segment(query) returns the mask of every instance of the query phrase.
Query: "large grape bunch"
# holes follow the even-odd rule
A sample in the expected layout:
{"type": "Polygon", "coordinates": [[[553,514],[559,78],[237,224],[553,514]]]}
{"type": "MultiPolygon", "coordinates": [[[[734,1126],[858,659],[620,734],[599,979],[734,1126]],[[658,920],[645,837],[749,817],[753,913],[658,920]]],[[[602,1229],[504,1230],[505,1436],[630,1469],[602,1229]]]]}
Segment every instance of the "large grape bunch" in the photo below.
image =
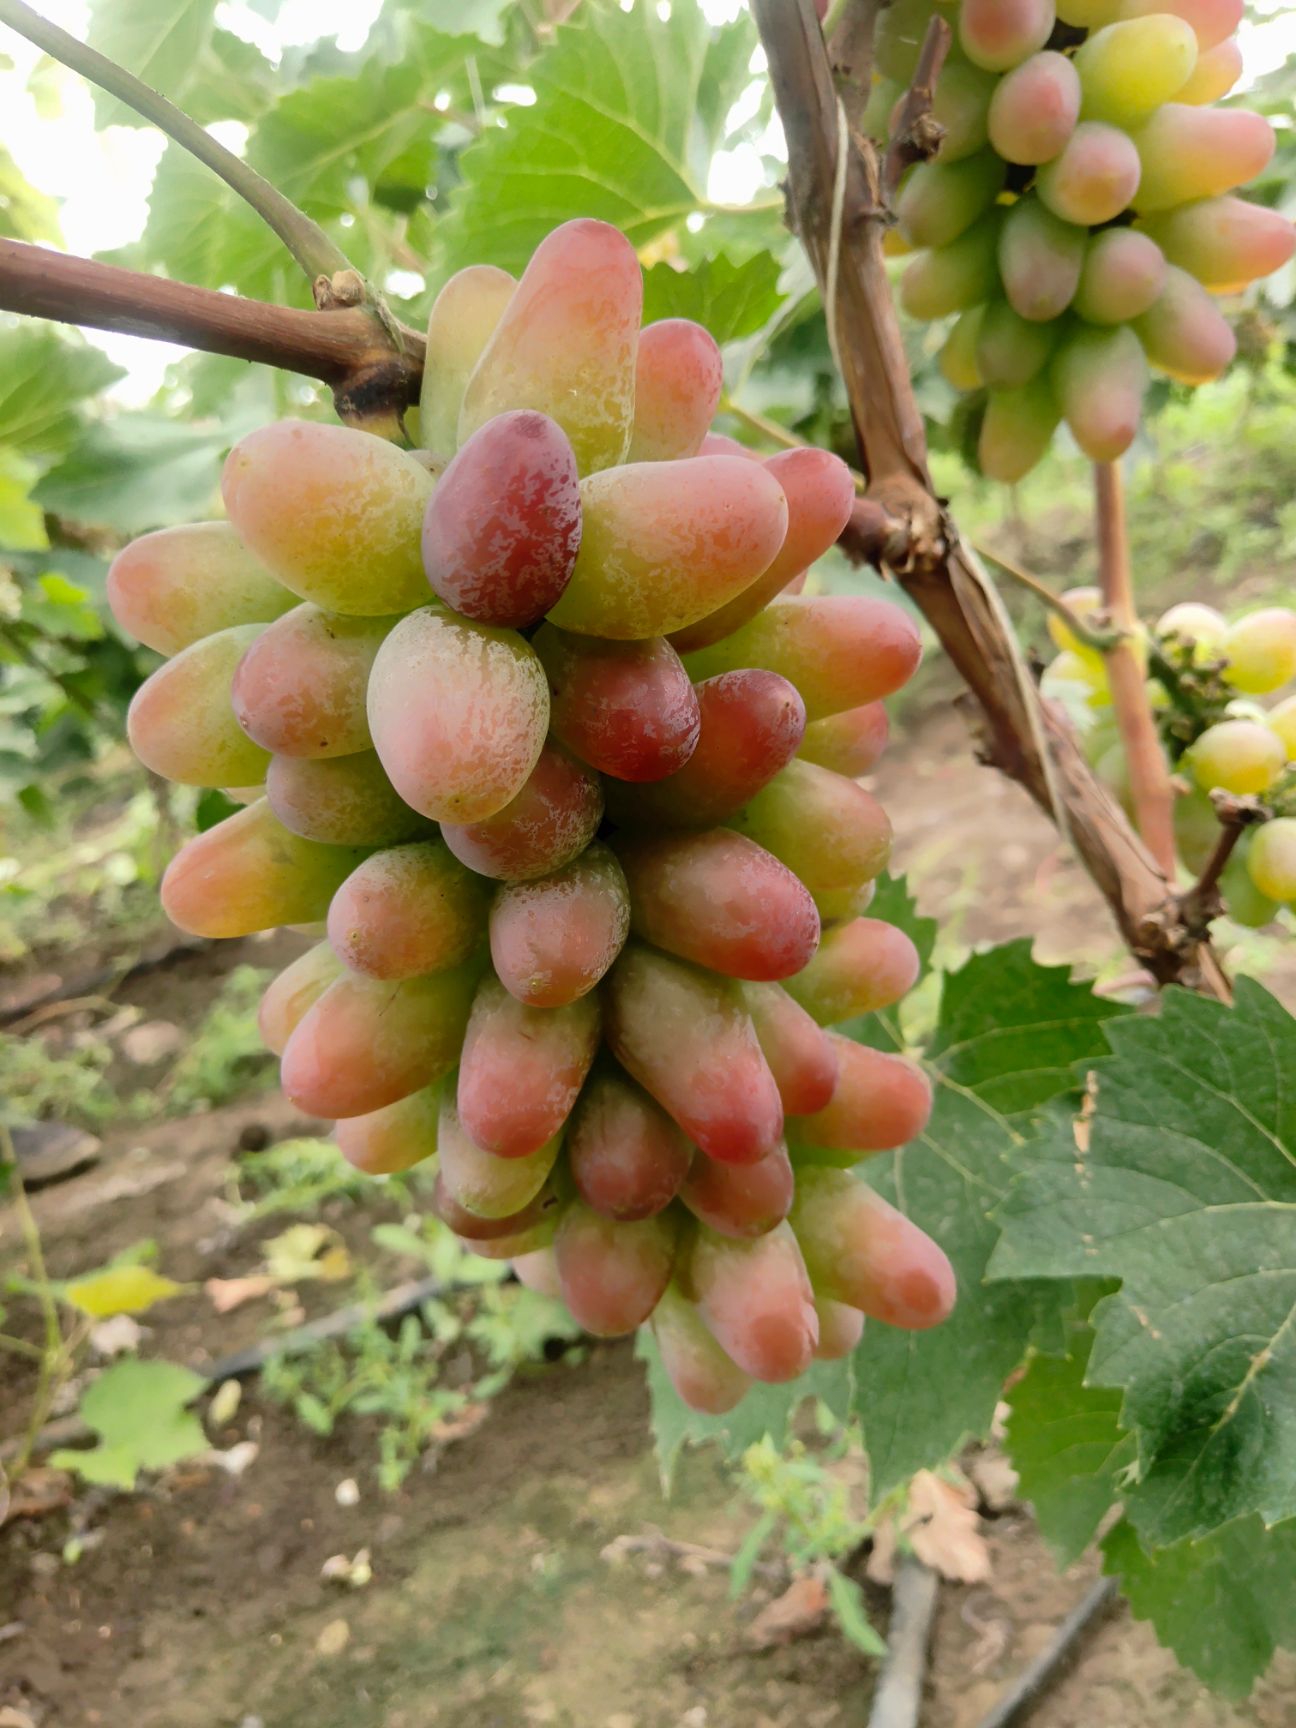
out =
{"type": "Polygon", "coordinates": [[[291,1101],[337,1124],[341,1152],[360,1170],[382,1175],[437,1157],[434,1209],[464,1244],[560,1297],[588,1332],[617,1336],[651,1320],[667,1371],[690,1405],[721,1412],[754,1381],[781,1382],[854,1347],[866,1317],[912,1329],[937,1324],[955,1300],[951,1266],[937,1245],[851,1172],[862,1157],[913,1139],[929,1115],[929,1086],[916,1066],[827,1029],[897,1001],[916,979],[917,954],[902,931],[865,913],[891,843],[887,816],[861,783],[887,737],[882,703],[916,668],[920,638],[904,612],[874,598],[801,595],[806,568],[838,538],[854,502],[851,472],[832,454],[801,448],[761,460],[708,430],[721,392],[721,357],[704,328],[675,318],[641,328],[642,276],[634,250],[613,227],[581,219],[554,231],[520,277],[474,265],[447,282],[430,315],[418,453],[352,428],[287,420],[237,443],[223,473],[227,521],[157,531],[123,550],[109,577],[117,619],[169,659],[138,691],[128,722],[137,755],[171,781],[233,789],[246,806],[185,844],[164,875],[162,903],[180,928],[211,938],[324,921],[324,936],[268,987],[260,1021],[291,1101]]]}
{"type": "Polygon", "coordinates": [[[953,50],[938,82],[933,113],[946,130],[936,159],[912,168],[900,189],[893,251],[914,251],[900,278],[900,302],[917,320],[955,320],[942,348],[941,370],[960,392],[985,392],[978,444],[979,465],[990,478],[1015,483],[1040,460],[1063,419],[1085,455],[1101,463],[1119,458],[1135,437],[1150,368],[1193,386],[1218,378],[1235,356],[1236,337],[1215,300],[1279,268],[1296,249],[1292,225],[1281,213],[1234,196],[1271,161],[1275,137],[1265,117],[1241,108],[1212,106],[1232,88],[1243,69],[1235,31],[1244,0],[963,0],[958,4],[897,0],[879,15],[876,82],[865,121],[876,136],[887,135],[933,14],[939,9],[954,27],[953,50]]]}

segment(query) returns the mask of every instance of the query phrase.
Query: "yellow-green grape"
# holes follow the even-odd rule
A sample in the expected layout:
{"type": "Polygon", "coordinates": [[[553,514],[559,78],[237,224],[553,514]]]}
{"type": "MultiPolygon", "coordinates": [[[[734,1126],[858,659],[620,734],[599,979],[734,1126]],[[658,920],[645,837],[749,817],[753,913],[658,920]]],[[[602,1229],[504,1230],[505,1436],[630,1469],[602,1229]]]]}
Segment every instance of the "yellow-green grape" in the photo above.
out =
{"type": "Polygon", "coordinates": [[[994,152],[986,151],[949,165],[942,161],[922,163],[909,173],[897,201],[896,214],[902,234],[916,247],[940,247],[952,243],[993,205],[1003,185],[1004,163],[994,152]]]}
{"type": "Polygon", "coordinates": [[[1192,74],[1198,55],[1197,37],[1189,24],[1168,14],[1117,21],[1095,32],[1076,50],[1075,63],[1082,85],[1082,116],[1119,125],[1138,124],[1175,96],[1192,74]]]}
{"type": "Polygon", "coordinates": [[[988,134],[995,150],[1008,162],[1021,165],[1036,165],[1048,162],[1061,153],[1074,131],[1079,115],[1081,96],[1079,77],[1070,58],[1053,51],[1043,51],[1023,62],[1000,80],[989,105],[988,134]]]}
{"type": "Polygon", "coordinates": [[[1236,39],[1230,38],[1199,54],[1197,64],[1185,85],[1177,93],[1176,100],[1182,104],[1205,105],[1218,101],[1230,92],[1241,77],[1244,67],[1242,51],[1236,39]]]}
{"type": "Polygon", "coordinates": [[[1053,0],[963,0],[958,17],[959,42],[968,59],[984,69],[1001,72],[1010,70],[1044,46],[1052,31],[1056,16],[1053,0]]]}
{"type": "Polygon", "coordinates": [[[998,264],[1008,302],[1022,318],[1043,323],[1059,316],[1070,305],[1078,286],[1087,243],[1086,230],[1061,220],[1034,197],[1023,198],[1007,212],[998,244],[998,264]]]}
{"type": "Polygon", "coordinates": [[[861,115],[860,128],[862,134],[879,142],[886,142],[890,135],[897,104],[903,101],[907,88],[907,80],[903,84],[896,80],[875,74],[874,80],[868,101],[861,115]]]}
{"type": "Polygon", "coordinates": [[[1140,159],[1138,150],[1127,133],[1102,121],[1086,120],[1079,124],[1060,154],[1041,168],[1036,177],[1036,192],[1041,201],[1060,219],[1084,227],[1099,225],[1114,218],[1127,208],[1140,184],[1140,159]]]}
{"type": "Polygon", "coordinates": [[[1195,875],[1200,875],[1209,860],[1220,837],[1220,824],[1218,816],[1208,794],[1197,786],[1178,794],[1174,805],[1173,818],[1176,850],[1185,867],[1195,875]]]}
{"type": "Polygon", "coordinates": [[[1256,836],[1246,834],[1226,864],[1220,876],[1220,891],[1228,917],[1234,922],[1248,928],[1260,928],[1272,922],[1279,910],[1279,903],[1258,887],[1251,870],[1251,858],[1256,836]]]}
{"type": "Polygon", "coordinates": [[[1104,325],[1123,324],[1141,315],[1153,305],[1165,287],[1167,272],[1166,258],[1154,239],[1133,229],[1118,226],[1094,235],[1087,248],[1073,304],[1074,311],[1087,322],[1104,325]]]}
{"type": "Polygon", "coordinates": [[[917,253],[905,269],[900,284],[900,301],[905,311],[916,320],[928,322],[961,312],[986,300],[997,286],[997,255],[1000,223],[998,210],[992,210],[948,246],[917,253]]]}
{"type": "Polygon", "coordinates": [[[892,81],[902,90],[908,86],[916,69],[920,50],[935,8],[934,0],[896,0],[879,13],[874,36],[874,58],[877,69],[884,79],[892,81]]]}
{"type": "Polygon", "coordinates": [[[988,478],[1009,484],[1019,481],[1037,465],[1047,451],[1061,416],[1051,388],[1046,378],[1040,377],[1021,387],[990,392],[978,442],[978,461],[982,472],[988,478]]]}
{"type": "Polygon", "coordinates": [[[1186,756],[1197,783],[1206,791],[1221,790],[1237,795],[1261,794],[1276,782],[1286,765],[1286,753],[1279,738],[1262,723],[1243,719],[1228,719],[1211,727],[1198,738],[1186,756]]]}
{"type": "Polygon", "coordinates": [[[1065,706],[1068,692],[1065,687],[1072,687],[1071,702],[1075,701],[1077,690],[1087,708],[1100,709],[1110,706],[1110,689],[1101,656],[1066,650],[1056,656],[1046,669],[1041,680],[1041,691],[1047,697],[1061,697],[1065,706]]]}
{"type": "Polygon", "coordinates": [[[1224,640],[1223,651],[1227,661],[1225,677],[1234,688],[1251,695],[1267,694],[1279,689],[1296,677],[1296,613],[1285,608],[1273,607],[1250,614],[1231,625],[1224,640]]]}
{"type": "Polygon", "coordinates": [[[115,619],[128,633],[164,655],[172,655],[211,634],[238,625],[268,623],[292,607],[298,598],[271,576],[241,543],[229,522],[212,520],[157,530],[134,540],[116,555],[107,573],[106,592],[115,619]]]}
{"type": "Polygon", "coordinates": [[[1013,388],[1027,384],[1040,373],[1053,351],[1057,334],[1056,326],[1025,320],[1004,301],[993,301],[985,307],[976,340],[975,363],[982,382],[994,388],[1013,388]]]}
{"type": "Polygon", "coordinates": [[[448,459],[458,447],[458,425],[464,392],[470,377],[518,285],[508,272],[489,265],[470,265],[453,275],[440,290],[429,314],[426,353],[421,385],[419,431],[421,446],[448,459]]]}
{"type": "Polygon", "coordinates": [[[958,162],[984,147],[988,138],[988,113],[997,81],[994,75],[963,61],[948,61],[941,72],[933,98],[932,117],[944,130],[938,156],[939,162],[947,164],[958,162]]]}
{"type": "Polygon", "coordinates": [[[1244,0],[1121,0],[1120,16],[1127,18],[1141,17],[1151,14],[1170,14],[1188,23],[1194,31],[1199,50],[1208,50],[1222,42],[1236,30],[1244,14],[1244,0]]]}
{"type": "Polygon", "coordinates": [[[243,654],[265,627],[249,623],[222,630],[194,642],[154,672],[136,692],[127,715],[127,733],[136,755],[147,768],[173,782],[208,787],[252,785],[263,779],[271,756],[244,733],[235,717],[230,698],[232,679],[243,654]]]}
{"type": "Polygon", "coordinates": [[[1217,294],[1234,293],[1285,265],[1296,251],[1296,229],[1282,212],[1229,195],[1203,199],[1141,219],[1138,228],[1157,243],[1170,263],[1190,273],[1206,288],[1217,294]]]}
{"type": "Polygon", "coordinates": [[[1064,23],[1089,30],[1095,30],[1115,21],[1122,16],[1124,0],[1057,0],[1056,9],[1058,18],[1064,23]]]}
{"type": "Polygon", "coordinates": [[[1225,371],[1236,353],[1236,337],[1209,293],[1187,272],[1172,266],[1167,273],[1166,284],[1155,303],[1133,323],[1151,366],[1182,383],[1197,384],[1211,382],[1225,371]]]}
{"type": "Polygon", "coordinates": [[[1141,213],[1171,209],[1189,201],[1222,195],[1258,176],[1272,159],[1276,139],[1270,122],[1260,113],[1239,108],[1220,109],[1169,103],[1157,111],[1134,134],[1133,141],[1142,172],[1128,201],[1141,213]]]}
{"type": "Polygon", "coordinates": [[[1182,602],[1172,607],[1160,617],[1155,626],[1157,636],[1163,638],[1178,637],[1192,646],[1194,662],[1201,664],[1222,655],[1224,640],[1228,630],[1226,618],[1212,607],[1198,602],[1182,602]]]}
{"type": "Polygon", "coordinates": [[[1296,900],[1296,818],[1278,818],[1262,826],[1251,838],[1247,862],[1249,874],[1256,887],[1271,900],[1284,903],[1296,900]]]}
{"type": "Polygon", "coordinates": [[[1114,461],[1128,449],[1137,433],[1147,381],[1147,364],[1138,339],[1128,325],[1107,329],[1080,328],[1068,335],[1051,368],[1052,383],[1060,407],[1075,440],[1085,454],[1097,462],[1114,461]]]}
{"type": "Polygon", "coordinates": [[[1265,716],[1265,722],[1275,733],[1284,745],[1289,759],[1296,760],[1296,694],[1278,704],[1265,716]]]}
{"type": "MultiPolygon", "coordinates": [[[[1092,659],[1098,664],[1102,663],[1102,654],[1081,641],[1074,633],[1060,614],[1050,610],[1046,621],[1049,634],[1056,646],[1061,650],[1092,659]]],[[[1103,596],[1097,586],[1088,585],[1068,589],[1060,597],[1071,612],[1083,622],[1088,622],[1104,609],[1103,596]]]]}
{"type": "Polygon", "coordinates": [[[949,383],[957,390],[965,392],[977,389],[985,382],[977,365],[977,343],[986,308],[979,306],[970,309],[959,316],[941,351],[939,363],[941,372],[949,383]]]}

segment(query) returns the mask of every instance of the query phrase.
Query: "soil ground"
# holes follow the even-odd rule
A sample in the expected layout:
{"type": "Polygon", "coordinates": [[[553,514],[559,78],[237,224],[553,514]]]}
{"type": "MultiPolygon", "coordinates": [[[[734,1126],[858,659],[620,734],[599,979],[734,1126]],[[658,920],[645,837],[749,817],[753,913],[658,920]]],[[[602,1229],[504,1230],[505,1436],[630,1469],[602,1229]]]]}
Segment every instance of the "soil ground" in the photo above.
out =
{"type": "MultiPolygon", "coordinates": [[[[628,1345],[604,1345],[521,1375],[493,1404],[480,1428],[426,1460],[392,1496],[375,1488],[373,1428],[351,1419],[326,1441],[312,1436],[250,1384],[220,1447],[252,1440],[258,1453],[241,1477],[206,1464],[180,1467],[131,1496],[83,1495],[71,1508],[0,1529],[0,1726],[52,1728],[864,1728],[876,1667],[829,1630],[772,1650],[752,1650],[747,1630],[772,1588],[730,1602],[727,1573],[647,1549],[617,1560],[604,1552],[619,1537],[653,1531],[732,1553],[753,1518],[711,1453],[686,1455],[671,1500],[663,1500],[651,1448],[643,1378],[628,1345]],[[323,1580],[325,1559],[370,1550],[373,1579],[358,1589],[323,1580]],[[74,1530],[84,1550],[74,1564],[61,1557],[74,1530]]],[[[276,1139],[309,1128],[272,1092],[223,1109],[109,1136],[97,1167],[34,1198],[54,1276],[76,1272],[147,1236],[161,1243],[164,1270],[195,1288],[148,1317],[147,1352],[200,1366],[264,1333],[268,1308],[255,1302],[219,1318],[200,1287],[207,1277],[234,1277],[256,1266],[256,1243],[288,1220],[247,1228],[229,1204],[231,1156],[251,1126],[276,1139]]],[[[922,882],[922,901],[965,946],[1039,931],[1041,957],[1099,963],[1114,951],[1097,897],[1022,796],[971,762],[952,714],[935,720],[887,761],[878,786],[900,833],[897,862],[922,882]]],[[[923,1715],[924,1728],[975,1728],[1009,1679],[1042,1648],[1095,1574],[1090,1562],[1059,1576],[1024,1507],[1013,1505],[986,1521],[994,1569],[987,1585],[943,1587],[923,1715]]],[[[1291,1728],[1296,1719],[1296,1662],[1282,1659],[1243,1707],[1212,1698],[1121,1608],[1104,1621],[1030,1720],[1043,1728],[1291,1728]]],[[[200,1019],[216,978],[238,960],[282,964],[289,938],[191,954],[131,981],[114,998],[187,1027],[200,1019]]],[[[0,1435],[20,1424],[27,1382],[0,1356],[0,1435]]],[[[322,1214],[359,1252],[377,1216],[337,1204],[322,1214]]],[[[336,1286],[303,1286],[307,1313],[336,1305],[336,1286]]],[[[18,1257],[12,1218],[0,1213],[0,1265],[18,1257]]],[[[1296,962],[1282,960],[1265,979],[1291,999],[1296,962]]],[[[869,1586],[869,1611],[885,1627],[887,1596],[869,1586]]]]}

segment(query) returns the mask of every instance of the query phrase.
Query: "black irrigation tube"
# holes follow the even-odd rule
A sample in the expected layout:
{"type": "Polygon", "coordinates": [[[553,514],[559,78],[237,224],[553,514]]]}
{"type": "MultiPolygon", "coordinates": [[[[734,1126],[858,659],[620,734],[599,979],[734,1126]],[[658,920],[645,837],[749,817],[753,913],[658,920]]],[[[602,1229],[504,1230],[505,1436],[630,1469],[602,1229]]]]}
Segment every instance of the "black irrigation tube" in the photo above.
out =
{"type": "Polygon", "coordinates": [[[1117,1597],[1117,1582],[1112,1576],[1096,1582],[1062,1623],[1049,1645],[1022,1673],[979,1724],[977,1728],[1010,1728],[1021,1721],[1040,1698],[1088,1629],[1095,1623],[1117,1597]]]}

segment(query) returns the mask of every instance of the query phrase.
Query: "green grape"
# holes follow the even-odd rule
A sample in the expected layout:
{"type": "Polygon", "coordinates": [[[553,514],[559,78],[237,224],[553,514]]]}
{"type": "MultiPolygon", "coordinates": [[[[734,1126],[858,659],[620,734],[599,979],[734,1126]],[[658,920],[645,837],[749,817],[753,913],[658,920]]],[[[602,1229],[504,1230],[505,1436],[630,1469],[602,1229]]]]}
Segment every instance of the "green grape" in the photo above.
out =
{"type": "Polygon", "coordinates": [[[1199,787],[1193,787],[1178,794],[1175,801],[1173,819],[1176,849],[1186,868],[1196,876],[1205,869],[1219,839],[1221,830],[1218,816],[1208,794],[1199,787]]]}
{"type": "Polygon", "coordinates": [[[782,981],[787,994],[822,1025],[842,1022],[895,1004],[915,985],[920,969],[919,957],[911,940],[897,927],[877,919],[861,917],[826,930],[816,951],[800,971],[782,981]]]}
{"type": "Polygon", "coordinates": [[[941,72],[933,98],[932,116],[944,131],[937,160],[945,164],[955,163],[982,149],[988,141],[988,118],[991,100],[997,82],[994,75],[958,59],[948,60],[941,72]]]}
{"type": "Polygon", "coordinates": [[[992,152],[986,151],[949,165],[942,161],[921,164],[909,172],[897,201],[896,213],[902,235],[916,247],[937,248],[951,244],[993,205],[1003,185],[1004,169],[1001,159],[992,152]]]}
{"type": "Polygon", "coordinates": [[[973,225],[948,246],[917,253],[905,269],[900,282],[900,302],[906,312],[915,319],[929,321],[963,311],[988,298],[997,287],[998,211],[993,211],[973,225]]]}
{"type": "Polygon", "coordinates": [[[1039,323],[1057,318],[1073,301],[1079,282],[1088,240],[1085,230],[1059,218],[1036,198],[1026,196],[1010,209],[1004,221],[998,247],[998,263],[1008,302],[1021,317],[1039,323]]]}
{"type": "Polygon", "coordinates": [[[1034,468],[1047,451],[1062,415],[1047,377],[1042,376],[1021,387],[990,391],[978,443],[978,459],[981,470],[987,477],[1008,484],[1016,483],[1034,468]]]}
{"type": "Polygon", "coordinates": [[[1227,661],[1225,676],[1234,688],[1251,695],[1268,694],[1281,688],[1296,677],[1296,613],[1285,608],[1271,607],[1245,616],[1229,627],[1223,643],[1223,653],[1227,661]]]}
{"type": "Polygon", "coordinates": [[[1133,322],[1151,366],[1182,382],[1196,385],[1211,382],[1227,369],[1236,352],[1236,337],[1206,290],[1186,272],[1171,265],[1162,292],[1149,310],[1133,322]]]}
{"type": "Polygon", "coordinates": [[[1192,746],[1186,758],[1198,785],[1205,791],[1220,790],[1237,795],[1261,794],[1276,782],[1286,765],[1286,753],[1279,738],[1260,722],[1243,719],[1227,719],[1208,728],[1192,746]]]}
{"type": "Polygon", "coordinates": [[[976,352],[981,326],[987,309],[983,306],[977,306],[960,314],[942,348],[939,363],[942,374],[955,389],[964,392],[977,389],[985,382],[977,365],[976,352]]]}
{"type": "Polygon", "coordinates": [[[1220,44],[1235,31],[1244,15],[1244,0],[1121,0],[1121,17],[1130,18],[1154,14],[1169,14],[1185,21],[1192,27],[1200,50],[1208,50],[1220,44]]]}
{"type": "Polygon", "coordinates": [[[1194,202],[1141,219],[1139,227],[1156,242],[1170,262],[1188,272],[1214,294],[1236,293],[1252,281],[1268,275],[1288,262],[1296,250],[1296,228],[1281,212],[1228,195],[1194,202]]]}
{"type": "Polygon", "coordinates": [[[1056,326],[1025,320],[1004,301],[993,301],[986,306],[978,330],[975,352],[975,365],[979,380],[993,388],[1012,388],[1027,384],[1040,373],[1052,353],[1057,337],[1056,326]]]}
{"type": "Polygon", "coordinates": [[[1234,922],[1249,928],[1260,928],[1273,921],[1279,910],[1279,904],[1262,891],[1253,878],[1250,867],[1253,837],[1246,834],[1225,866],[1220,878],[1220,890],[1227,914],[1234,922]]]}
{"type": "Polygon", "coordinates": [[[1114,22],[1122,16],[1125,0],[1057,0],[1056,10],[1058,18],[1064,23],[1088,30],[1093,30],[1114,22]]]}
{"type": "Polygon", "coordinates": [[[797,758],[784,769],[727,824],[777,857],[814,895],[855,888],[879,876],[890,856],[891,828],[881,805],[856,781],[797,758]]]}
{"type": "Polygon", "coordinates": [[[935,8],[935,0],[894,0],[878,16],[874,36],[874,58],[877,69],[883,78],[894,82],[898,87],[897,95],[907,88],[917,67],[919,53],[935,8]]]}
{"type": "Polygon", "coordinates": [[[1247,865],[1251,880],[1263,895],[1276,902],[1285,903],[1296,901],[1296,818],[1277,818],[1262,826],[1251,836],[1247,865]]]}
{"type": "Polygon", "coordinates": [[[1228,626],[1224,616],[1210,606],[1197,602],[1182,602],[1172,607],[1159,618],[1154,630],[1160,638],[1177,637],[1191,644],[1194,650],[1193,658],[1196,663],[1203,663],[1221,656],[1228,626]]]}
{"type": "MultiPolygon", "coordinates": [[[[1081,641],[1060,614],[1050,610],[1047,616],[1046,625],[1049,635],[1059,649],[1087,659],[1097,666],[1104,664],[1102,654],[1081,641]]],[[[1104,610],[1104,601],[1100,589],[1090,584],[1063,591],[1061,598],[1072,614],[1085,623],[1104,610]]]]}
{"type": "Polygon", "coordinates": [[[1061,153],[1076,128],[1081,104],[1080,79],[1071,60],[1059,52],[1045,51],[1032,56],[1001,79],[989,104],[988,135],[995,150],[1008,162],[1023,165],[1045,164],[1061,153]]]}
{"type": "Polygon", "coordinates": [[[1263,115],[1244,109],[1217,109],[1170,103],[1159,109],[1133,135],[1142,172],[1129,200],[1141,214],[1171,209],[1189,201],[1220,196],[1257,177],[1271,161],[1275,147],[1274,129],[1263,115]]]}
{"type": "Polygon", "coordinates": [[[1278,704],[1265,715],[1265,722],[1281,740],[1290,760],[1296,760],[1296,694],[1278,704]]]}
{"type": "Polygon", "coordinates": [[[1140,183],[1140,154],[1127,133],[1102,122],[1087,120],[1078,125],[1061,153],[1042,167],[1036,177],[1036,195],[1057,217],[1082,227],[1101,225],[1127,209],[1140,183]]]}
{"type": "Polygon", "coordinates": [[[1123,324],[1147,312],[1165,288],[1167,273],[1166,257],[1154,238],[1130,228],[1110,228],[1093,236],[1087,249],[1073,305],[1076,314],[1090,323],[1106,325],[1123,324]]]}
{"type": "Polygon", "coordinates": [[[1113,462],[1128,449],[1137,433],[1147,381],[1147,364],[1137,337],[1127,325],[1108,329],[1078,328],[1067,336],[1051,368],[1051,378],[1055,394],[1068,426],[1082,451],[1095,462],[1113,462]]]}
{"type": "Polygon", "coordinates": [[[1116,22],[1094,32],[1076,51],[1075,64],[1082,85],[1082,116],[1119,125],[1138,124],[1175,96],[1192,74],[1198,55],[1197,37],[1189,24],[1164,12],[1116,22]]]}

